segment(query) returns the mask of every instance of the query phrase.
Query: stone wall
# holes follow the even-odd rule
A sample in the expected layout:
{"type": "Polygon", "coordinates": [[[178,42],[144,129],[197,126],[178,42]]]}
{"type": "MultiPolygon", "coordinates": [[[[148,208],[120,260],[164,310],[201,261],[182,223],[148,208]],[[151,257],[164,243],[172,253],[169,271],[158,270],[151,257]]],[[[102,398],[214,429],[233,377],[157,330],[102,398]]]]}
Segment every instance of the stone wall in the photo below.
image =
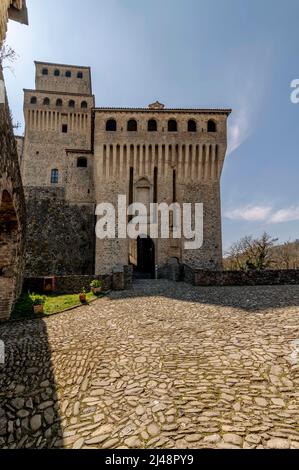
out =
{"type": "Polygon", "coordinates": [[[0,3],[0,46],[6,35],[8,19],[12,19],[16,21],[24,24],[28,24],[28,20],[26,4],[26,0],[1,0],[0,3]]]}
{"type": "Polygon", "coordinates": [[[20,136],[15,136],[17,147],[18,156],[19,162],[20,168],[21,166],[23,152],[24,142],[24,137],[20,136]]]}
{"type": "MultiPolygon", "coordinates": [[[[6,99],[4,103],[0,103],[0,320],[9,318],[13,305],[21,290],[23,271],[23,257],[25,245],[26,214],[24,194],[21,181],[16,144],[13,132],[9,108],[6,99]]],[[[0,81],[4,77],[0,69],[0,81]]]]}
{"type": "Polygon", "coordinates": [[[94,274],[94,245],[95,241],[94,222],[94,204],[71,204],[65,200],[65,193],[63,188],[25,188],[28,217],[27,223],[28,231],[25,272],[27,277],[32,276],[64,275],[71,274],[94,274]]]}
{"type": "MultiPolygon", "coordinates": [[[[142,202],[148,205],[153,202],[154,175],[156,170],[157,184],[157,202],[170,204],[174,201],[173,184],[174,170],[176,174],[176,192],[175,199],[179,204],[188,203],[204,203],[204,244],[200,249],[184,250],[184,239],[158,238],[153,239],[155,247],[155,264],[161,267],[171,258],[176,257],[182,262],[208,269],[220,269],[222,264],[221,216],[220,203],[220,179],[226,152],[227,140],[227,120],[230,110],[202,110],[140,109],[97,108],[95,112],[94,135],[94,191],[96,203],[109,202],[116,205],[118,194],[126,195],[129,202],[130,168],[134,168],[132,198],[134,202],[142,202]],[[112,119],[116,120],[116,131],[106,131],[107,121],[112,119]],[[157,124],[157,132],[148,132],[148,120],[155,120],[157,124]],[[168,131],[168,121],[174,119],[177,123],[177,131],[173,132],[168,131]],[[127,131],[128,122],[133,119],[137,122],[137,131],[127,131]],[[196,132],[188,132],[188,123],[192,119],[196,124],[196,132]],[[216,125],[216,132],[208,132],[208,123],[211,119],[216,125]]],[[[102,240],[96,239],[96,272],[101,273],[111,269],[118,264],[124,264],[131,254],[131,243],[124,239],[102,240]]]]}
{"type": "Polygon", "coordinates": [[[8,20],[8,9],[10,5],[11,1],[12,0],[2,0],[0,3],[0,46],[6,35],[7,26],[8,20]]]}
{"type": "Polygon", "coordinates": [[[55,64],[36,61],[35,63],[36,69],[36,75],[35,82],[37,90],[50,91],[57,92],[57,91],[83,95],[89,95],[92,93],[91,80],[91,71],[89,67],[77,66],[62,64],[55,64]],[[47,74],[43,74],[46,68],[47,74]],[[80,77],[78,77],[78,73],[81,73],[80,77]],[[55,74],[59,73],[59,75],[55,74]]]}
{"type": "MultiPolygon", "coordinates": [[[[107,291],[111,289],[116,290],[131,289],[132,285],[132,270],[130,266],[124,266],[118,273],[117,277],[113,274],[101,275],[83,275],[61,276],[54,276],[54,283],[55,287],[54,292],[57,294],[79,294],[84,287],[88,293],[90,290],[90,283],[94,280],[98,280],[102,281],[103,290],[107,291]]],[[[44,277],[29,277],[24,279],[23,292],[40,293],[44,293],[44,277]]]]}
{"type": "Polygon", "coordinates": [[[242,272],[244,271],[224,271],[198,270],[186,265],[184,267],[184,281],[197,286],[228,286],[259,285],[278,285],[299,284],[299,270],[276,270],[254,271],[242,272]]]}
{"type": "MultiPolygon", "coordinates": [[[[112,287],[112,276],[110,275],[105,276],[83,275],[75,275],[73,276],[55,276],[55,288],[54,292],[57,294],[76,294],[81,292],[84,287],[87,292],[91,291],[90,290],[90,283],[94,280],[100,280],[103,282],[103,286],[104,290],[110,290],[112,287]]],[[[44,277],[31,277],[29,278],[25,278],[23,288],[23,292],[40,293],[44,293],[44,277]]]]}

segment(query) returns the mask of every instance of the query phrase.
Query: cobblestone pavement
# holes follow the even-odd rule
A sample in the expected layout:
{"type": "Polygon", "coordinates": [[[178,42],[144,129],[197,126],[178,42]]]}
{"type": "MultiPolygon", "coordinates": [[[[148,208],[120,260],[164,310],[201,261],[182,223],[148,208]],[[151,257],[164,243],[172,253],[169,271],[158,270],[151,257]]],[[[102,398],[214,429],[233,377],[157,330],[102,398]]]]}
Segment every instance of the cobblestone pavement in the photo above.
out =
{"type": "Polygon", "coordinates": [[[0,447],[69,448],[263,448],[299,448],[299,352],[297,363],[296,342],[299,338],[299,286],[196,288],[186,284],[167,281],[138,281],[131,292],[114,293],[87,306],[42,320],[0,324],[0,337],[6,344],[6,364],[0,367],[0,447]]]}

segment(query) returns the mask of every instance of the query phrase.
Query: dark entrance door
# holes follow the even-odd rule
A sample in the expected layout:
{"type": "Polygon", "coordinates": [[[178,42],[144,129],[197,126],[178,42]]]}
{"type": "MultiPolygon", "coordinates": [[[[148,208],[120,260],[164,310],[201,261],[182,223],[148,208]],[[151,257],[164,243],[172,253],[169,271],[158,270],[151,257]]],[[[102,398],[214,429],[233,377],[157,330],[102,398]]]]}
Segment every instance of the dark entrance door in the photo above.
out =
{"type": "Polygon", "coordinates": [[[153,240],[149,237],[143,238],[138,236],[137,241],[137,260],[136,273],[138,277],[149,278],[155,278],[155,246],[153,240]]]}

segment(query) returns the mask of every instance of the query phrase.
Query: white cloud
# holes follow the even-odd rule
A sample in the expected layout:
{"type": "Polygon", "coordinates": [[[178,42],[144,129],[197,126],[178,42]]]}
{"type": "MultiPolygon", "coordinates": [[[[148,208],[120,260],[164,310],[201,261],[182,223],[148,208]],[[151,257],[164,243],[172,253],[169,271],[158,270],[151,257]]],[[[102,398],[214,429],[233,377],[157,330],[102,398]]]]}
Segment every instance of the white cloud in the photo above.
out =
{"type": "Polygon", "coordinates": [[[247,206],[245,207],[229,211],[224,215],[229,219],[233,220],[256,221],[266,221],[270,214],[271,214],[272,208],[267,206],[247,206]]]}
{"type": "Polygon", "coordinates": [[[269,220],[269,223],[279,223],[299,220],[299,208],[298,206],[296,207],[292,207],[278,210],[272,214],[269,220]]]}
{"type": "Polygon", "coordinates": [[[285,208],[277,210],[273,210],[272,206],[258,205],[248,205],[246,206],[229,210],[224,214],[227,219],[234,220],[238,220],[250,222],[265,222],[271,224],[281,223],[293,221],[299,221],[299,206],[292,206],[285,208]]]}
{"type": "Polygon", "coordinates": [[[267,88],[270,74],[273,54],[272,45],[262,44],[256,42],[249,45],[242,45],[235,49],[230,65],[230,85],[228,89],[229,94],[232,98],[232,105],[233,111],[229,121],[228,136],[228,155],[235,151],[239,147],[248,139],[258,124],[259,115],[265,99],[265,92],[267,88]]]}
{"type": "Polygon", "coordinates": [[[238,112],[235,112],[228,130],[228,155],[235,151],[238,147],[244,143],[250,135],[251,131],[249,128],[249,113],[246,105],[244,108],[238,112]]]}

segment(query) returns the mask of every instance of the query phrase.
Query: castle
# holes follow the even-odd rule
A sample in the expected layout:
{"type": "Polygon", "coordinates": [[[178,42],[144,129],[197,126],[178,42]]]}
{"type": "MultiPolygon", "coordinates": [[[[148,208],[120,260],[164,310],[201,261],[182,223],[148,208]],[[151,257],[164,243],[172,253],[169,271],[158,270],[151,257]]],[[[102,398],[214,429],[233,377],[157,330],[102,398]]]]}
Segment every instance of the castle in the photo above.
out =
{"type": "Polygon", "coordinates": [[[36,88],[24,91],[25,136],[18,139],[22,178],[27,204],[28,232],[27,237],[26,276],[42,276],[62,274],[105,274],[111,272],[115,266],[132,264],[138,270],[152,273],[154,266],[163,267],[170,259],[175,258],[180,262],[208,269],[220,269],[222,264],[221,218],[220,195],[220,179],[227,147],[227,120],[231,109],[170,109],[157,101],[146,108],[96,108],[92,91],[90,67],[85,67],[36,62],[36,88]],[[95,237],[95,206],[102,202],[109,202],[116,205],[119,194],[126,195],[129,202],[158,203],[204,203],[204,240],[202,248],[195,250],[185,250],[183,239],[161,239],[139,238],[135,240],[123,239],[99,239],[95,237]]]}

